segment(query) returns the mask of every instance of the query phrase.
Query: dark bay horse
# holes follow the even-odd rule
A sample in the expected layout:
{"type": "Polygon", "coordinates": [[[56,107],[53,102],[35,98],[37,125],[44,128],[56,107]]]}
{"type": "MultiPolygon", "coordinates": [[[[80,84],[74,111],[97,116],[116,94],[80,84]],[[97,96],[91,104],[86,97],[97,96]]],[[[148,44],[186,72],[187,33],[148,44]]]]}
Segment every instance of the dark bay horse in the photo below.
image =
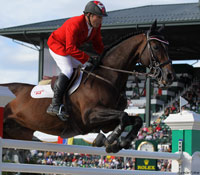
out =
{"type": "Polygon", "coordinates": [[[52,100],[47,98],[41,99],[35,99],[30,96],[30,93],[34,85],[19,83],[2,84],[1,86],[6,86],[15,94],[16,98],[6,105],[4,112],[3,135],[4,138],[27,140],[32,140],[34,131],[40,131],[49,134],[65,137],[71,137],[77,135],[93,132],[99,133],[100,131],[107,132],[112,131],[110,135],[106,138],[103,134],[99,134],[94,143],[94,145],[99,146],[106,145],[106,152],[116,152],[123,148],[128,148],[131,142],[137,135],[138,131],[142,125],[142,119],[137,116],[129,116],[124,110],[126,107],[127,103],[126,99],[122,95],[125,91],[126,83],[128,79],[128,74],[103,68],[102,66],[108,67],[119,70],[133,71],[133,69],[136,63],[140,63],[145,66],[150,68],[152,74],[156,76],[160,83],[167,85],[171,84],[175,76],[171,62],[168,56],[167,47],[168,42],[164,38],[159,29],[157,31],[157,25],[155,21],[148,31],[135,35],[131,35],[112,46],[103,56],[101,61],[101,65],[94,70],[93,73],[107,80],[106,82],[91,75],[84,84],[83,82],[88,75],[84,73],[82,81],[79,88],[70,96],[71,106],[71,115],[68,122],[64,122],[56,117],[47,114],[46,110],[52,100]],[[132,125],[132,129],[124,139],[120,139],[120,135],[128,125],[132,125]]]}

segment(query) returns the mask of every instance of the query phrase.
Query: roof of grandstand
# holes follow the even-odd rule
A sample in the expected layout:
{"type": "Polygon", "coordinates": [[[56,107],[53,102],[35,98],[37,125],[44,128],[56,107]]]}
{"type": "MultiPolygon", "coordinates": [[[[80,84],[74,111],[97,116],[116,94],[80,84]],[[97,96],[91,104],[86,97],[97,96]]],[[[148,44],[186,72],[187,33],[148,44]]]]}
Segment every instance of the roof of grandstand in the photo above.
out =
{"type": "MultiPolygon", "coordinates": [[[[199,3],[186,3],[182,4],[155,5],[151,5],[125,9],[113,11],[108,12],[108,17],[104,18],[102,27],[102,31],[103,39],[106,46],[111,43],[121,36],[130,32],[147,29],[152,23],[156,18],[159,25],[165,25],[167,29],[165,33],[170,43],[170,47],[169,50],[171,59],[176,60],[183,60],[198,59],[199,55],[200,39],[198,34],[200,27],[200,12],[199,3]]],[[[43,38],[47,39],[51,32],[61,26],[67,18],[55,20],[40,22],[36,23],[0,29],[0,35],[21,41],[37,45],[41,44],[40,43],[40,39],[43,38]]]]}

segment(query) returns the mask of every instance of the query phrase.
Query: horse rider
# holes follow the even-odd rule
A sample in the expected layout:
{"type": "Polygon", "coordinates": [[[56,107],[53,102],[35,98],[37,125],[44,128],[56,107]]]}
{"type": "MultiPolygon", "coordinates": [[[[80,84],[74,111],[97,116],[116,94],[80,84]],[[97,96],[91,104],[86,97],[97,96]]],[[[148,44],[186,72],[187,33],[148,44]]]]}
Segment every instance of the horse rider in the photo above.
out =
{"type": "Polygon", "coordinates": [[[61,27],[56,30],[52,32],[47,42],[49,49],[51,55],[55,61],[58,67],[60,68],[61,72],[58,76],[58,78],[55,83],[53,88],[54,94],[52,101],[52,103],[47,109],[47,113],[54,116],[62,116],[63,120],[67,119],[69,116],[69,110],[62,107],[63,101],[63,96],[69,84],[71,77],[73,73],[73,68],[77,68],[80,65],[85,63],[90,60],[94,64],[98,64],[99,59],[95,58],[89,57],[90,56],[78,48],[86,42],[91,41],[94,48],[97,53],[100,54],[104,51],[104,45],[102,41],[101,30],[100,32],[103,17],[107,15],[105,7],[100,1],[90,1],[86,5],[82,15],[73,17],[65,21],[65,22],[61,27]]]}

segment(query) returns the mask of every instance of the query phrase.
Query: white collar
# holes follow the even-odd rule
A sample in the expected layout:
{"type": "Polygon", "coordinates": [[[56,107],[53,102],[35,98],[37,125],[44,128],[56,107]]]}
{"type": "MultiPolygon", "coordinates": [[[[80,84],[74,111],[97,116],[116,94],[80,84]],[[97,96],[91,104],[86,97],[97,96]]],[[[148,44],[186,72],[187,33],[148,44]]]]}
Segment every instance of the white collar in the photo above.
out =
{"type": "Polygon", "coordinates": [[[91,27],[86,21],[88,28],[88,37],[89,37],[92,31],[93,27],[91,27]]]}

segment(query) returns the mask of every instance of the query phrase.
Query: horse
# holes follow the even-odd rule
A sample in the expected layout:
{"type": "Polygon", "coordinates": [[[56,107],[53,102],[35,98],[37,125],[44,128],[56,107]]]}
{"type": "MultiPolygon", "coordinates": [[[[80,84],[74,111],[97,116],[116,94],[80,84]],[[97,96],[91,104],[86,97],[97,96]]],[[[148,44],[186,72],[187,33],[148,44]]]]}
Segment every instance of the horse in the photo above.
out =
{"type": "Polygon", "coordinates": [[[92,71],[89,77],[87,73],[83,73],[83,77],[79,87],[69,98],[71,106],[70,118],[67,122],[62,121],[56,117],[47,114],[46,110],[51,102],[51,98],[36,99],[31,97],[30,93],[34,86],[34,85],[22,83],[9,83],[0,85],[8,87],[16,97],[6,105],[4,110],[3,133],[3,138],[25,140],[32,140],[34,131],[40,131],[49,134],[68,138],[73,136],[87,134],[92,132],[99,133],[92,146],[105,146],[106,152],[117,152],[124,148],[129,148],[132,142],[137,136],[138,131],[142,127],[143,121],[138,115],[134,116],[129,116],[124,110],[127,106],[127,100],[124,96],[125,89],[129,74],[134,72],[134,66],[138,63],[150,68],[150,72],[148,75],[153,75],[157,82],[166,86],[170,85],[173,81],[175,77],[175,73],[173,69],[171,60],[169,58],[167,49],[168,43],[162,33],[162,26],[158,29],[156,20],[151,26],[149,30],[143,31],[140,33],[130,35],[122,38],[105,51],[101,58],[101,64],[92,71]],[[132,128],[128,134],[122,138],[121,135],[125,128],[131,124],[132,128]],[[106,137],[102,132],[106,133],[111,132],[111,134],[106,137]]]}

